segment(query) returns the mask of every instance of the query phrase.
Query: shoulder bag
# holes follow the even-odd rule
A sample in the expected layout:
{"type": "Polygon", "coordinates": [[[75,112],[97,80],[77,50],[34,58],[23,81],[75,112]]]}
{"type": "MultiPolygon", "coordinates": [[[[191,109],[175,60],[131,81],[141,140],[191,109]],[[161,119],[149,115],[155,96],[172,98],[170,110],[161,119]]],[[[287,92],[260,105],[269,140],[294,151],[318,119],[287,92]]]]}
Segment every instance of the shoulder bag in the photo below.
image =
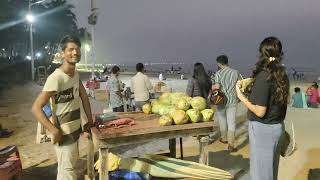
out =
{"type": "Polygon", "coordinates": [[[294,126],[292,120],[288,120],[291,122],[292,135],[289,134],[287,130],[286,129],[284,135],[283,140],[280,151],[280,155],[283,157],[287,157],[292,155],[297,149],[297,146],[295,137],[295,133],[294,126]]]}

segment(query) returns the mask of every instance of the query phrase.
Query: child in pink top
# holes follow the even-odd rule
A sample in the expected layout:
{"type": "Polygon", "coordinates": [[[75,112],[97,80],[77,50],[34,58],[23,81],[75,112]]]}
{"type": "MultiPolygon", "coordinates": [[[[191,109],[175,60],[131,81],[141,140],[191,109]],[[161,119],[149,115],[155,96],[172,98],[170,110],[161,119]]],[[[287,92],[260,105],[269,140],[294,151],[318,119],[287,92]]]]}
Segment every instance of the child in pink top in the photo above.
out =
{"type": "Polygon", "coordinates": [[[313,84],[312,86],[308,88],[307,92],[308,98],[308,106],[313,108],[317,108],[318,106],[318,96],[319,98],[318,86],[317,84],[313,84]]]}
{"type": "Polygon", "coordinates": [[[320,105],[320,89],[318,87],[318,102],[320,105]]]}

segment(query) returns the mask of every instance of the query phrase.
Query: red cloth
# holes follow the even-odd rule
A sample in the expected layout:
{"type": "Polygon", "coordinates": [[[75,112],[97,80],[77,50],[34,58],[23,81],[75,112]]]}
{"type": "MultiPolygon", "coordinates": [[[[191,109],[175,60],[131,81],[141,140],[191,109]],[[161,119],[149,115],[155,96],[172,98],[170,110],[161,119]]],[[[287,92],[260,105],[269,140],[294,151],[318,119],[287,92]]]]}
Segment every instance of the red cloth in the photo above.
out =
{"type": "Polygon", "coordinates": [[[110,128],[114,127],[116,128],[120,128],[128,126],[131,126],[136,124],[134,119],[130,118],[121,118],[116,120],[105,122],[102,124],[101,128],[110,128]]]}
{"type": "Polygon", "coordinates": [[[99,82],[95,80],[90,80],[86,82],[86,88],[93,89],[99,89],[100,87],[100,82],[99,82]]]}

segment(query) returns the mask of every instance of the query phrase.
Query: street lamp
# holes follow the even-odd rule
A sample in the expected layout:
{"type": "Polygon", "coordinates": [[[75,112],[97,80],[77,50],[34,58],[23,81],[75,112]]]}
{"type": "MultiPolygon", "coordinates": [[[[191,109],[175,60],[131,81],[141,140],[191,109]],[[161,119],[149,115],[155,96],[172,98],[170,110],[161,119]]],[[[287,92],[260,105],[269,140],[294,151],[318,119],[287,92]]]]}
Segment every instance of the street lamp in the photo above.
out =
{"type": "Polygon", "coordinates": [[[32,81],[34,81],[34,72],[35,74],[34,65],[34,58],[33,41],[33,23],[35,20],[34,15],[33,17],[31,9],[33,5],[41,3],[47,0],[43,0],[32,3],[31,0],[29,0],[28,13],[26,16],[27,21],[30,23],[30,48],[31,54],[30,52],[31,56],[31,69],[32,81]]]}
{"type": "Polygon", "coordinates": [[[85,67],[87,71],[87,52],[90,52],[91,49],[90,46],[91,45],[85,44],[84,48],[85,58],[85,67]]]}

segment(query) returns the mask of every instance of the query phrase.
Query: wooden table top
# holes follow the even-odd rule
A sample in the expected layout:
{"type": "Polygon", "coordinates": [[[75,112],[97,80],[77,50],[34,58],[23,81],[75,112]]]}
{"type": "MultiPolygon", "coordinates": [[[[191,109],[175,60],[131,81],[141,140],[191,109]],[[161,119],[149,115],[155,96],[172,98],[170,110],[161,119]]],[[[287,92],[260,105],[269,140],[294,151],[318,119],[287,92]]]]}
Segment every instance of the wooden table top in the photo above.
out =
{"type": "Polygon", "coordinates": [[[119,128],[109,128],[101,129],[95,128],[97,127],[92,128],[92,133],[97,139],[104,140],[112,139],[121,137],[123,138],[132,136],[136,136],[143,135],[145,136],[153,134],[165,134],[166,132],[183,131],[187,132],[189,130],[199,129],[203,129],[205,132],[209,132],[213,131],[214,125],[213,121],[206,122],[192,123],[185,124],[181,125],[160,126],[158,120],[161,115],[151,114],[145,114],[141,112],[129,112],[127,113],[117,113],[118,116],[122,118],[127,117],[134,119],[136,124],[135,125],[119,128]]]}

